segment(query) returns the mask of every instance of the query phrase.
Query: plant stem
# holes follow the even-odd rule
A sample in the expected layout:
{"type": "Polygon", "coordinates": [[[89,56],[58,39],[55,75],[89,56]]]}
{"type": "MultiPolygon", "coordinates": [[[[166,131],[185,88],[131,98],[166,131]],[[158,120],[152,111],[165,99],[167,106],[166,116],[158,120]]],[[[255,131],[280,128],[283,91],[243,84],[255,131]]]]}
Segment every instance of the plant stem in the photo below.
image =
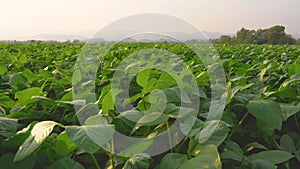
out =
{"type": "Polygon", "coordinates": [[[247,112],[242,118],[239,122],[238,124],[239,126],[243,123],[247,116],[248,116],[249,112],[247,112]]]}
{"type": "Polygon", "coordinates": [[[169,125],[167,120],[166,124],[168,136],[170,147],[171,154],[173,151],[173,147],[171,135],[169,128],[169,125]]]}
{"type": "MultiPolygon", "coordinates": [[[[244,121],[249,114],[249,112],[247,112],[238,123],[238,126],[241,126],[244,121]]],[[[227,139],[228,140],[231,138],[236,131],[236,129],[235,127],[229,135],[227,139]]]]}
{"type": "Polygon", "coordinates": [[[298,132],[300,133],[300,130],[298,120],[296,115],[294,115],[295,122],[296,126],[298,132]]]}
{"type": "Polygon", "coordinates": [[[90,154],[95,165],[97,169],[101,169],[101,168],[98,163],[94,155],[95,154],[90,154]]]}
{"type": "Polygon", "coordinates": [[[112,137],[111,139],[111,152],[109,152],[110,161],[112,168],[113,169],[115,169],[114,152],[114,141],[112,137]]]}

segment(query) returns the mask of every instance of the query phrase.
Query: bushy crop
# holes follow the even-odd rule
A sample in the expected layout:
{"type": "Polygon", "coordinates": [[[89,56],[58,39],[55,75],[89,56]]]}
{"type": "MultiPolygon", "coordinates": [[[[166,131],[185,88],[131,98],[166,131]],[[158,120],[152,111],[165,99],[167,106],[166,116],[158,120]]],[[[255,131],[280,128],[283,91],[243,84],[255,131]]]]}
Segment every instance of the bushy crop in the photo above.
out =
{"type": "Polygon", "coordinates": [[[92,83],[96,98],[95,102],[86,103],[84,100],[74,99],[73,95],[82,87],[92,84],[86,82],[82,72],[76,70],[76,61],[82,52],[83,44],[58,44],[35,43],[31,44],[0,44],[0,169],[39,168],[154,168],[158,169],[238,168],[252,169],[267,168],[288,168],[295,169],[300,166],[300,60],[300,48],[296,46],[252,45],[215,45],[214,47],[221,60],[226,76],[225,92],[226,96],[225,107],[220,120],[207,120],[212,98],[211,80],[206,66],[190,48],[183,44],[151,43],[131,43],[117,44],[99,61],[98,70],[92,83]],[[167,62],[165,71],[151,68],[140,71],[134,69],[135,61],[125,69],[138,72],[128,80],[126,75],[118,72],[118,68],[124,59],[138,51],[148,48],[166,50],[180,57],[179,61],[167,62]],[[168,141],[159,143],[169,146],[168,151],[154,156],[144,153],[155,144],[152,138],[165,132],[170,135],[168,141]],[[115,131],[136,138],[143,138],[143,141],[123,147],[117,146],[126,140],[112,140],[115,131]],[[175,121],[182,118],[180,130],[184,134],[183,139],[179,139],[181,133],[168,133],[175,121]],[[116,81],[127,85],[128,93],[114,89],[111,84],[116,81]],[[168,70],[177,68],[181,70],[178,74],[169,74],[168,70]],[[193,108],[192,99],[199,100],[199,108],[193,108]],[[195,83],[191,79],[187,67],[195,77],[195,83]],[[84,116],[84,125],[78,120],[78,116],[84,116]],[[179,84],[184,87],[178,87],[178,79],[186,79],[179,84]],[[183,96],[182,88],[186,89],[187,95],[183,96]],[[192,124],[191,130],[184,124],[192,124]],[[193,89],[197,85],[197,92],[193,89]],[[75,89],[74,84],[80,87],[75,89]],[[77,112],[74,107],[80,108],[77,112]],[[95,140],[102,144],[96,144],[95,140]]]}

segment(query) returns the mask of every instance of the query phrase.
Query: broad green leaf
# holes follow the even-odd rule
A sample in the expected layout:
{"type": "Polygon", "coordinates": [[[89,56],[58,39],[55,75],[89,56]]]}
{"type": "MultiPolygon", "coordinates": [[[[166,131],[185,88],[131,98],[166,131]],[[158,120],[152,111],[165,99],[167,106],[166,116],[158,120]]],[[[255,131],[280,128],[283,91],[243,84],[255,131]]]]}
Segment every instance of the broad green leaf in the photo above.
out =
{"type": "Polygon", "coordinates": [[[236,142],[228,141],[225,144],[224,149],[221,155],[221,158],[224,159],[230,159],[238,161],[242,161],[243,157],[244,159],[244,155],[243,151],[236,142]]]}
{"type": "MultiPolygon", "coordinates": [[[[177,82],[175,80],[172,76],[164,71],[163,71],[160,76],[158,80],[158,83],[156,83],[156,87],[157,87],[161,89],[169,88],[172,87],[177,86],[177,82]]],[[[176,76],[176,74],[172,74],[175,76],[176,76]]]]}
{"type": "Polygon", "coordinates": [[[300,162],[300,150],[299,150],[295,152],[296,159],[300,162]]]}
{"type": "Polygon", "coordinates": [[[151,69],[147,69],[143,70],[137,74],[137,82],[140,86],[145,87],[147,86],[148,80],[150,75],[151,69]]]}
{"type": "Polygon", "coordinates": [[[181,132],[185,135],[186,135],[191,138],[200,132],[201,129],[203,128],[204,122],[194,116],[187,116],[182,123],[179,124],[181,132]]]}
{"type": "Polygon", "coordinates": [[[146,154],[135,154],[135,155],[129,158],[126,162],[123,168],[124,169],[148,169],[150,164],[150,156],[146,154]]]}
{"type": "Polygon", "coordinates": [[[9,138],[3,141],[1,146],[5,148],[11,148],[11,149],[20,147],[24,141],[28,138],[33,127],[37,122],[33,122],[26,127],[19,131],[11,138],[9,138]]]}
{"type": "Polygon", "coordinates": [[[277,169],[277,167],[272,164],[268,162],[263,160],[257,159],[258,160],[251,161],[253,168],[254,169],[277,169]]]}
{"type": "Polygon", "coordinates": [[[58,160],[53,163],[49,168],[50,169],[84,169],[84,167],[79,163],[68,157],[64,157],[64,158],[58,160]]]}
{"type": "Polygon", "coordinates": [[[26,60],[28,60],[26,55],[25,54],[21,54],[20,58],[19,59],[19,63],[24,64],[28,61],[26,60]]]}
{"type": "Polygon", "coordinates": [[[92,154],[99,150],[99,147],[103,146],[108,143],[108,142],[112,137],[114,131],[111,125],[86,125],[82,126],[66,126],[66,132],[69,138],[80,148],[84,150],[84,151],[92,154]]]}
{"type": "Polygon", "coordinates": [[[263,151],[252,155],[247,158],[252,161],[258,160],[262,160],[269,163],[273,165],[281,163],[287,161],[292,158],[294,156],[287,152],[278,150],[271,150],[269,151],[263,151]]]}
{"type": "Polygon", "coordinates": [[[0,106],[4,107],[5,108],[12,108],[14,106],[15,102],[7,96],[1,93],[0,94],[0,106]]]}
{"type": "Polygon", "coordinates": [[[281,150],[291,153],[294,153],[296,150],[295,143],[293,139],[289,136],[287,135],[283,135],[280,139],[280,146],[281,150]]]}
{"type": "Polygon", "coordinates": [[[143,118],[143,113],[139,111],[135,110],[129,110],[121,113],[119,113],[121,114],[117,117],[122,119],[124,118],[129,120],[133,122],[137,122],[142,116],[143,118]]]}
{"type": "Polygon", "coordinates": [[[225,122],[217,120],[214,120],[206,122],[205,121],[203,129],[201,130],[197,136],[198,136],[198,140],[200,144],[214,144],[217,146],[219,146],[226,138],[228,134],[229,130],[229,128],[225,122]]]}
{"type": "Polygon", "coordinates": [[[7,72],[7,68],[6,65],[1,63],[0,66],[0,76],[2,76],[7,72]]]}
{"type": "Polygon", "coordinates": [[[205,169],[221,169],[222,167],[221,161],[218,152],[217,147],[214,145],[208,145],[201,147],[198,155],[192,159],[188,160],[181,165],[179,169],[200,169],[198,168],[205,169]]]}
{"type": "Polygon", "coordinates": [[[85,105],[80,108],[76,113],[77,118],[81,119],[85,119],[84,122],[87,118],[97,115],[99,112],[99,108],[97,104],[93,103],[89,103],[85,105]]]}
{"type": "Polygon", "coordinates": [[[65,132],[61,133],[56,139],[55,148],[56,153],[62,156],[66,156],[67,155],[71,152],[75,150],[77,147],[77,145],[69,139],[66,133],[67,132],[65,132]]]}
{"type": "Polygon", "coordinates": [[[17,129],[18,121],[15,119],[8,118],[2,117],[0,117],[0,130],[11,131],[16,131],[17,129]]]}
{"type": "Polygon", "coordinates": [[[247,144],[244,148],[244,150],[248,152],[254,149],[259,149],[268,150],[265,146],[257,142],[255,142],[247,144]]]}
{"type": "Polygon", "coordinates": [[[26,106],[26,105],[34,102],[38,100],[36,100],[32,99],[32,96],[39,96],[43,94],[42,88],[34,87],[33,88],[29,88],[21,91],[16,92],[15,96],[18,100],[17,104],[19,105],[23,105],[26,106]]]}
{"type": "Polygon", "coordinates": [[[178,168],[184,163],[188,160],[187,155],[183,154],[175,153],[169,153],[165,155],[162,159],[159,164],[155,169],[176,169],[178,168]]]}
{"type": "Polygon", "coordinates": [[[153,139],[148,139],[146,138],[141,141],[133,144],[129,146],[129,147],[122,151],[117,155],[125,157],[130,157],[136,154],[142,153],[146,151],[152,144],[153,143],[153,139]]]}
{"type": "Polygon", "coordinates": [[[86,125],[91,125],[108,124],[107,119],[111,121],[112,121],[112,118],[110,116],[106,117],[103,116],[103,114],[99,114],[101,115],[97,115],[89,117],[85,122],[86,125]]]}
{"type": "Polygon", "coordinates": [[[275,130],[276,129],[272,126],[271,126],[267,123],[261,120],[258,120],[257,118],[256,123],[257,127],[262,134],[266,137],[268,137],[272,136],[275,130]]]}
{"type": "Polygon", "coordinates": [[[153,113],[146,114],[141,118],[138,120],[137,125],[138,126],[149,126],[156,125],[166,122],[168,120],[168,116],[162,113],[158,112],[151,112],[153,113]]]}
{"type": "Polygon", "coordinates": [[[114,108],[114,102],[112,97],[112,93],[110,92],[108,93],[107,93],[102,102],[102,111],[105,116],[107,116],[109,114],[109,110],[113,110],[114,108]]]}
{"type": "Polygon", "coordinates": [[[246,107],[251,114],[257,119],[276,129],[280,130],[281,129],[283,117],[281,109],[278,103],[275,102],[270,100],[259,100],[255,101],[250,101],[246,106],[246,107]]]}
{"type": "Polygon", "coordinates": [[[287,119],[295,114],[300,111],[300,105],[294,106],[296,105],[285,104],[281,103],[280,106],[282,110],[283,116],[283,120],[286,121],[287,119]]]}
{"type": "Polygon", "coordinates": [[[22,71],[22,75],[26,77],[29,83],[31,83],[39,78],[29,69],[26,69],[22,71]]]}
{"type": "Polygon", "coordinates": [[[23,90],[27,88],[27,80],[21,73],[17,73],[15,74],[14,74],[10,77],[9,82],[10,86],[15,90],[18,91],[23,90]]]}
{"type": "Polygon", "coordinates": [[[293,99],[297,99],[297,91],[293,88],[288,86],[286,87],[285,87],[273,93],[271,93],[271,96],[277,96],[283,98],[293,99]]]}
{"type": "Polygon", "coordinates": [[[3,169],[29,169],[33,168],[35,164],[37,159],[36,156],[32,155],[25,159],[17,162],[14,162],[14,158],[15,154],[11,153],[7,153],[0,157],[0,168],[3,169]]]}
{"type": "Polygon", "coordinates": [[[30,135],[25,141],[19,148],[14,159],[14,161],[19,161],[30,155],[33,151],[35,151],[49,135],[52,131],[55,125],[59,124],[58,123],[51,121],[43,121],[36,124],[31,131],[30,135]]]}
{"type": "Polygon", "coordinates": [[[287,66],[287,70],[290,77],[291,76],[295,74],[300,73],[300,64],[289,64],[291,65],[287,66]]]}

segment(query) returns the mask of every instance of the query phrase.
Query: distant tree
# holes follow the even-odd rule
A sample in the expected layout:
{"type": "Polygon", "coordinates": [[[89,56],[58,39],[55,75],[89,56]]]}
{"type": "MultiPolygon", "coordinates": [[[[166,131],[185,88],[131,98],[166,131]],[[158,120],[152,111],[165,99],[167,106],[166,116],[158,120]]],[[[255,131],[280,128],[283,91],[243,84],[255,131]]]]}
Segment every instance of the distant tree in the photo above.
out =
{"type": "Polygon", "coordinates": [[[219,40],[220,39],[210,39],[209,41],[213,44],[218,44],[219,40]]]}
{"type": "Polygon", "coordinates": [[[267,43],[272,44],[284,44],[286,43],[285,39],[286,40],[285,28],[286,27],[277,25],[275,26],[270,28],[266,30],[266,37],[267,43]]]}
{"type": "Polygon", "coordinates": [[[291,36],[293,35],[286,35],[285,38],[286,44],[291,44],[292,45],[297,44],[297,40],[296,39],[291,36]]]}
{"type": "Polygon", "coordinates": [[[285,27],[283,26],[277,25],[267,29],[250,30],[243,28],[242,28],[235,34],[237,35],[233,37],[227,36],[222,36],[218,39],[218,43],[226,43],[247,44],[295,44],[300,43],[300,42],[295,39],[290,35],[285,33],[285,27]]]}
{"type": "Polygon", "coordinates": [[[266,36],[266,30],[260,29],[258,29],[255,33],[254,37],[257,44],[263,44],[267,43],[266,36]]]}
{"type": "Polygon", "coordinates": [[[76,39],[75,39],[71,42],[75,44],[80,44],[80,40],[76,39]]]}
{"type": "Polygon", "coordinates": [[[226,35],[222,35],[218,40],[218,43],[223,44],[229,44],[233,43],[232,38],[230,36],[226,35]]]}
{"type": "Polygon", "coordinates": [[[297,39],[297,44],[299,44],[300,46],[300,39],[297,39]]]}
{"type": "Polygon", "coordinates": [[[254,34],[255,36],[255,32],[254,30],[250,30],[243,28],[237,32],[236,37],[236,43],[241,44],[246,43],[244,44],[248,44],[255,43],[255,39],[254,34]]]}

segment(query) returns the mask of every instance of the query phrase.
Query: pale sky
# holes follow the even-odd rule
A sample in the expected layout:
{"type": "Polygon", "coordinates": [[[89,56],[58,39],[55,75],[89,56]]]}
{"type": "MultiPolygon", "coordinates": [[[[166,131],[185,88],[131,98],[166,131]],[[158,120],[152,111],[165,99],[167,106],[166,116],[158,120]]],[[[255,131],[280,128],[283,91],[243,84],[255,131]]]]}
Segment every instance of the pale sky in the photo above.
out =
{"type": "Polygon", "coordinates": [[[31,37],[40,34],[75,34],[89,38],[95,33],[103,27],[121,18],[135,14],[146,13],[157,13],[168,14],[183,19],[202,31],[229,33],[234,33],[242,27],[245,27],[250,29],[265,28],[278,24],[286,26],[288,34],[300,34],[300,0],[125,0],[44,0],[0,0],[0,39],[13,39],[19,37],[31,37]]]}

